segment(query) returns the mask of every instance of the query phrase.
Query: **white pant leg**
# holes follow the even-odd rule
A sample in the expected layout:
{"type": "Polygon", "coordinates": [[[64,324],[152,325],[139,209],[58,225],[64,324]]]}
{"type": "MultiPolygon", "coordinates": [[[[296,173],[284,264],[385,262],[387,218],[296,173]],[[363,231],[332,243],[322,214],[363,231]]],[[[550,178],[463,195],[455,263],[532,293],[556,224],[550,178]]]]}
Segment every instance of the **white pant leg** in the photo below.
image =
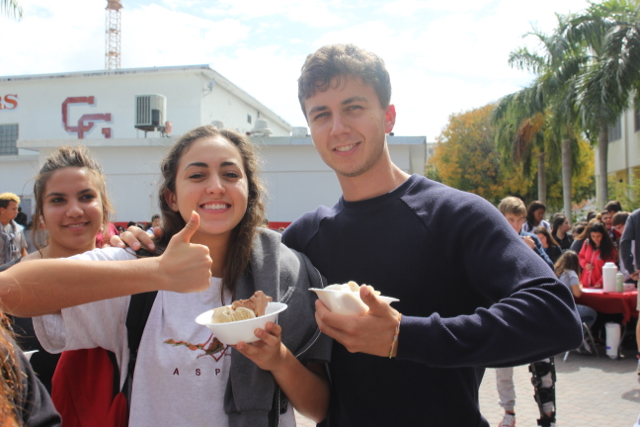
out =
{"type": "Polygon", "coordinates": [[[508,367],[504,368],[496,368],[496,383],[499,396],[499,405],[506,411],[514,412],[516,395],[515,391],[515,387],[513,379],[513,367],[508,367]]]}

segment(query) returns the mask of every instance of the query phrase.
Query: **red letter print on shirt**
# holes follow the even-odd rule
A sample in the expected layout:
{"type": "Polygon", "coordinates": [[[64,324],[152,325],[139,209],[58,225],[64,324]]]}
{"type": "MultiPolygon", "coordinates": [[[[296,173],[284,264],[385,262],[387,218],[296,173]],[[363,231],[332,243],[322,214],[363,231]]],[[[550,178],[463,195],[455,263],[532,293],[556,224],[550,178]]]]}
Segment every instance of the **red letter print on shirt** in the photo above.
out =
{"type": "Polygon", "coordinates": [[[207,341],[201,344],[193,344],[182,341],[177,341],[170,339],[162,342],[174,346],[184,346],[193,351],[202,350],[205,352],[197,356],[197,358],[205,356],[211,356],[217,363],[224,355],[229,347],[222,344],[212,333],[207,341]]]}

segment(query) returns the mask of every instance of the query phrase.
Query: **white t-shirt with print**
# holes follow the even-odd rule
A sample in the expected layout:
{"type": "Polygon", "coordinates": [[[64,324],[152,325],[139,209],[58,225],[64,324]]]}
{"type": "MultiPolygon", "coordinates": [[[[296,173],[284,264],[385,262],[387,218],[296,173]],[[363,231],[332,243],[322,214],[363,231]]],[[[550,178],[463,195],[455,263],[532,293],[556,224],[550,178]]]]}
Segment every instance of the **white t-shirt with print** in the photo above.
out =
{"type": "MultiPolygon", "coordinates": [[[[139,348],[133,384],[130,411],[130,426],[151,425],[162,426],[191,425],[228,425],[228,419],[222,405],[229,372],[232,348],[220,344],[206,327],[197,324],[194,319],[203,312],[222,305],[220,299],[220,278],[211,278],[211,285],[205,292],[185,294],[162,291],[158,292],[148,319],[139,348]]],[[[122,297],[64,309],[60,315],[50,315],[34,318],[34,326],[38,337],[44,348],[51,352],[100,347],[114,352],[120,366],[127,366],[128,360],[127,336],[125,323],[130,297],[122,297]]],[[[119,248],[104,248],[73,257],[78,259],[95,260],[129,260],[135,257],[119,248]]],[[[281,426],[296,426],[293,412],[290,406],[286,413],[281,416],[281,426]]],[[[225,293],[225,304],[230,304],[230,297],[225,293]]],[[[121,384],[123,384],[126,372],[122,369],[121,384]]]]}

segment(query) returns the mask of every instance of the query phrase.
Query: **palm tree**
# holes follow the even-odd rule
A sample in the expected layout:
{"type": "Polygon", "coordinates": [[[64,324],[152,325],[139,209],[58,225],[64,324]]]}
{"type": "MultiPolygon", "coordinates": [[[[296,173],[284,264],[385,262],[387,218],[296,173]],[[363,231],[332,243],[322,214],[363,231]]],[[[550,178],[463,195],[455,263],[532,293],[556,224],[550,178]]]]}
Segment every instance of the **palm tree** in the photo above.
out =
{"type": "Polygon", "coordinates": [[[600,4],[592,3],[586,11],[571,18],[561,30],[565,38],[575,46],[580,46],[589,59],[577,82],[577,104],[582,116],[583,125],[590,135],[597,135],[598,151],[598,171],[600,178],[598,184],[599,204],[602,208],[608,199],[607,165],[608,157],[608,130],[628,107],[632,92],[640,89],[640,6],[637,1],[619,0],[610,0],[600,4]]]}
{"type": "MultiPolygon", "coordinates": [[[[499,126],[499,138],[504,139],[503,132],[511,132],[515,160],[515,154],[523,149],[523,145],[536,139],[539,149],[538,168],[539,172],[538,185],[539,200],[545,202],[546,184],[540,173],[544,174],[544,146],[550,153],[552,158],[556,158],[558,149],[557,141],[561,141],[560,148],[562,162],[563,204],[565,215],[571,219],[572,195],[571,181],[572,175],[572,165],[577,159],[577,113],[575,104],[576,94],[576,80],[585,58],[579,50],[574,49],[558,30],[550,35],[543,34],[535,29],[526,35],[537,37],[543,50],[540,54],[521,48],[511,53],[509,63],[513,67],[530,71],[538,75],[532,85],[516,93],[503,98],[496,111],[496,120],[506,116],[506,112],[510,110],[512,118],[516,118],[517,127],[512,124],[499,126]]],[[[558,28],[563,28],[567,18],[557,14],[558,28]]]]}
{"type": "MultiPolygon", "coordinates": [[[[543,105],[536,100],[535,88],[528,87],[500,99],[492,118],[497,129],[496,134],[496,143],[499,151],[509,154],[504,158],[523,165],[523,173],[528,176],[534,161],[533,152],[537,150],[538,199],[546,204],[545,152],[545,128],[546,122],[543,105]]],[[[504,165],[509,167],[509,162],[504,165]]]]}
{"type": "Polygon", "coordinates": [[[0,0],[0,15],[4,15],[9,18],[12,18],[18,20],[22,19],[22,9],[18,1],[19,0],[0,0]]]}

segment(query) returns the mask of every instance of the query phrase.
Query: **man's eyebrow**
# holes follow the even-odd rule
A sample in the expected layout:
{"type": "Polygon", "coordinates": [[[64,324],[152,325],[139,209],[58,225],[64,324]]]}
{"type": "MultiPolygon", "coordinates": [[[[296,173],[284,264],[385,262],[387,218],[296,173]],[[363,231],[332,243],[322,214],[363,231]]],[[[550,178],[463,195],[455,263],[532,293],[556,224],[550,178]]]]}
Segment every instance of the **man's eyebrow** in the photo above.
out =
{"type": "Polygon", "coordinates": [[[340,104],[345,105],[350,104],[356,102],[368,102],[368,100],[366,97],[360,96],[355,96],[345,100],[340,104]]]}
{"type": "MultiPolygon", "coordinates": [[[[367,98],[362,96],[355,96],[350,98],[349,98],[341,102],[341,105],[348,105],[357,102],[369,102],[367,98]]],[[[328,109],[328,107],[326,106],[319,106],[312,108],[308,113],[309,116],[317,112],[324,111],[328,109]]]]}
{"type": "Polygon", "coordinates": [[[324,106],[318,106],[313,108],[307,113],[308,117],[317,112],[323,111],[328,109],[328,107],[324,106]]]}

